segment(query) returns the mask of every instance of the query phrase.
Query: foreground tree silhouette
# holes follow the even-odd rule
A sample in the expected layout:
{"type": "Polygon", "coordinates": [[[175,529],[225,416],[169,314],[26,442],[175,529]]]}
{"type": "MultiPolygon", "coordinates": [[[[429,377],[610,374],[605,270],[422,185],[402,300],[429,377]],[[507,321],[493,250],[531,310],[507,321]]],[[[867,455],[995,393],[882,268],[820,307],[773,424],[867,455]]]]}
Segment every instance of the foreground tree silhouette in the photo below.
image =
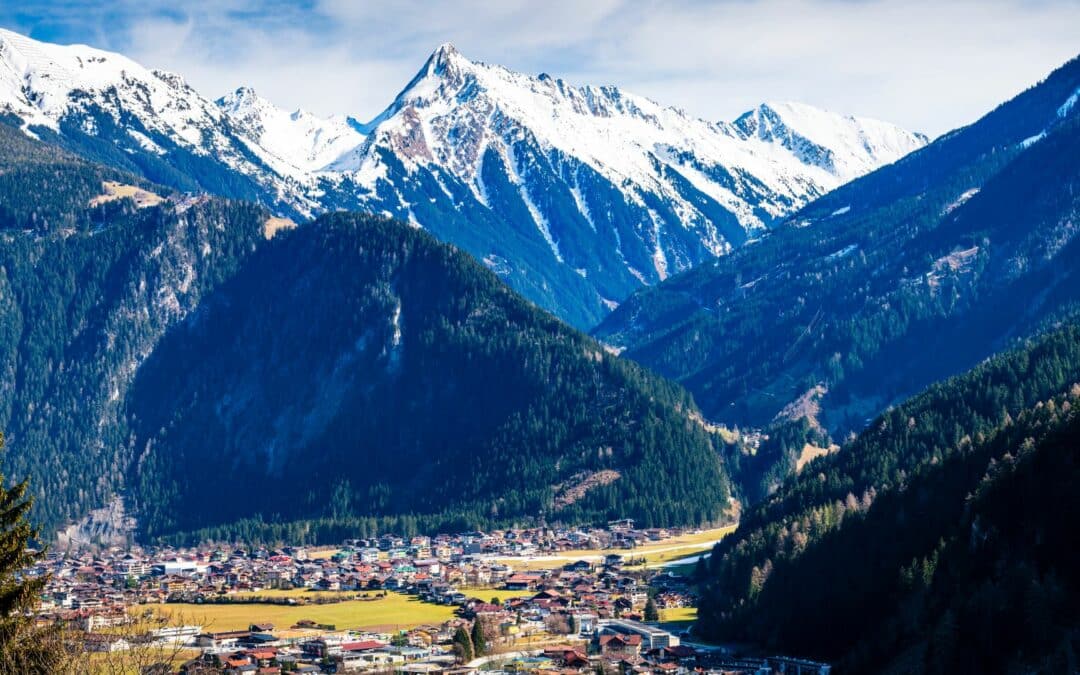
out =
{"type": "MultiPolygon", "coordinates": [[[[54,627],[37,628],[33,612],[46,582],[45,577],[21,578],[17,574],[40,559],[41,553],[28,550],[28,545],[38,534],[26,518],[33,499],[27,496],[27,481],[7,488],[5,477],[0,472],[0,673],[54,673],[63,671],[67,664],[67,656],[58,629],[54,627]]],[[[3,438],[0,434],[0,450],[3,445],[3,438]]]]}

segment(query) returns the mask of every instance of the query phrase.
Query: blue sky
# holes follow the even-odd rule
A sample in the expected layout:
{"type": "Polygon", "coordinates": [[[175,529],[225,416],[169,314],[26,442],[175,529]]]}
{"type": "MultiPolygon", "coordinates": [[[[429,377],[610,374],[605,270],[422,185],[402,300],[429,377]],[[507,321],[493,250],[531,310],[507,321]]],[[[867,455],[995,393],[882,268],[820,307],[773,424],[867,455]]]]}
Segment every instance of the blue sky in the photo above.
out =
{"type": "Polygon", "coordinates": [[[842,112],[874,116],[934,135],[970,121],[1037,80],[1080,51],[1080,3],[1075,0],[731,0],[716,2],[693,0],[518,0],[445,2],[333,0],[274,1],[238,0],[21,0],[0,2],[0,25],[47,41],[84,43],[124,53],[145,65],[179,72],[202,93],[215,97],[244,84],[284,107],[370,118],[384,108],[440,42],[452,42],[468,57],[532,73],[547,72],[576,83],[615,84],[709,119],[731,119],[764,100],[797,100],[842,112]]]}

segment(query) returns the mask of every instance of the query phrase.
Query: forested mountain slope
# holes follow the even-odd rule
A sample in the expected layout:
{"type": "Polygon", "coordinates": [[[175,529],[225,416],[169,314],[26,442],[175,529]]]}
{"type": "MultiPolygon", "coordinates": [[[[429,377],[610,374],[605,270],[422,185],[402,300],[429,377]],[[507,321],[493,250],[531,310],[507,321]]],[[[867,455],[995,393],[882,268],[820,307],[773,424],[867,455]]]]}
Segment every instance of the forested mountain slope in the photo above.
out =
{"type": "Polygon", "coordinates": [[[836,190],[801,210],[770,234],[730,255],[633,295],[593,332],[599,339],[626,350],[624,354],[689,387],[707,417],[732,424],[762,426],[787,405],[820,384],[829,392],[820,399],[820,421],[833,432],[860,428],[881,409],[939,379],[963,370],[1052,319],[1071,312],[1080,296],[1080,248],[1076,236],[1080,229],[1080,59],[1072,60],[1041,82],[970,126],[951,132],[920,151],[836,190]]]}
{"type": "Polygon", "coordinates": [[[628,516],[653,525],[718,521],[729,505],[726,477],[711,435],[690,416],[696,410],[686,391],[604,351],[598,344],[524,301],[468,255],[440,244],[424,232],[378,217],[338,214],[277,236],[253,255],[241,270],[164,338],[138,374],[126,406],[132,421],[137,502],[147,533],[157,534],[217,526],[259,515],[277,521],[412,515],[436,527],[451,523],[460,528],[539,517],[572,523],[628,516]],[[578,485],[592,486],[567,500],[578,485]]]}
{"type": "Polygon", "coordinates": [[[1080,328],[1072,324],[988,361],[968,373],[935,386],[883,415],[838,454],[813,462],[766,501],[745,512],[737,531],[718,545],[701,572],[705,591],[697,629],[712,638],[758,640],[771,648],[813,655],[832,661],[847,672],[881,672],[890,665],[904,672],[1061,672],[1076,646],[1080,589],[1075,547],[1070,538],[1079,525],[1080,507],[1075,492],[1080,454],[1080,328]]]}
{"type": "Polygon", "coordinates": [[[694,523],[723,519],[730,495],[717,441],[694,417],[695,407],[686,391],[604,351],[598,344],[526,302],[470,257],[407,225],[378,217],[335,215],[301,227],[277,229],[264,208],[247,203],[178,195],[113,169],[97,166],[0,125],[0,364],[0,427],[6,432],[5,464],[10,476],[29,476],[39,497],[34,516],[50,532],[121,495],[146,535],[218,526],[218,534],[263,536],[283,530],[219,528],[236,521],[275,523],[323,520],[323,529],[297,526],[309,542],[335,525],[356,527],[368,517],[411,518],[433,527],[544,518],[577,521],[627,514],[653,523],[694,523]]]}
{"type": "Polygon", "coordinates": [[[261,239],[268,212],[254,205],[205,200],[138,208],[131,199],[106,200],[105,180],[137,188],[138,179],[76,158],[55,148],[30,140],[10,127],[0,125],[0,327],[0,426],[7,437],[4,460],[9,476],[29,476],[38,498],[34,516],[50,528],[101,505],[125,483],[125,460],[129,447],[120,408],[132,377],[168,327],[196,306],[202,294],[233,272],[261,239]]]}

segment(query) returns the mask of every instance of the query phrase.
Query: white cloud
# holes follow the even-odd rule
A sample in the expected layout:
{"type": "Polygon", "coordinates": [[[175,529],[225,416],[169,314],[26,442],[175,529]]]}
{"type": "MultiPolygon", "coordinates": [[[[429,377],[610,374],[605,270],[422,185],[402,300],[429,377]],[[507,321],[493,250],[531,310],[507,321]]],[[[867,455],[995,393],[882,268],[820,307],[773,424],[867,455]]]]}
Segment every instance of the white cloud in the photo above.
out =
{"type": "Polygon", "coordinates": [[[578,83],[615,84],[710,119],[729,119],[764,100],[799,100],[840,111],[877,117],[934,134],[969,122],[1076,54],[1080,4],[1074,1],[876,0],[732,0],[721,2],[622,0],[468,0],[457,2],[318,0],[303,10],[291,2],[193,0],[180,12],[156,8],[157,0],[125,0],[108,13],[72,12],[70,23],[83,19],[85,40],[122,51],[145,64],[179,72],[204,93],[216,96],[245,83],[284,107],[304,107],[320,114],[343,112],[365,119],[379,113],[440,42],[453,41],[466,56],[530,72],[545,71],[578,83]]]}

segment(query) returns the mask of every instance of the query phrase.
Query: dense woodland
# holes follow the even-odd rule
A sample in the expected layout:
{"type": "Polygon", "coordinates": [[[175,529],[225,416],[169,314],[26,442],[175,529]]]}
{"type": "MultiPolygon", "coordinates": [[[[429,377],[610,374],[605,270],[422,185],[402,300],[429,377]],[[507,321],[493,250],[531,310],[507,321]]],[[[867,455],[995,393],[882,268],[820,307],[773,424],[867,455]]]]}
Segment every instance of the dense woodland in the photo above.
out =
{"type": "Polygon", "coordinates": [[[1078,226],[1080,215],[1080,106],[1063,106],[1080,86],[1080,59],[1072,60],[1044,81],[968,127],[951,132],[925,148],[816,200],[770,233],[726,256],[632,296],[593,332],[601,340],[627,348],[626,355],[688,387],[709,419],[738,426],[765,426],[786,405],[820,383],[827,387],[820,420],[835,435],[858,429],[888,405],[906,398],[933,382],[961,371],[1075,309],[1080,298],[1078,226]]]}
{"type": "Polygon", "coordinates": [[[751,639],[773,647],[833,660],[854,672],[877,672],[888,666],[932,672],[1000,672],[1021,664],[1056,673],[1076,645],[1078,579],[1075,548],[1067,541],[1080,525],[1075,490],[1080,428],[1075,415],[1080,394],[1080,329],[1072,324],[944,383],[885,413],[840,453],[813,462],[769,499],[744,513],[737,533],[718,544],[708,564],[699,568],[705,594],[698,630],[715,639],[751,639]],[[1041,487],[1031,482],[1033,474],[1056,472],[1041,487]]]}
{"type": "Polygon", "coordinates": [[[89,208],[89,199],[102,193],[102,180],[139,181],[132,177],[86,163],[0,124],[0,189],[5,195],[0,223],[0,365],[4,387],[0,391],[0,425],[7,433],[8,447],[4,462],[11,476],[31,478],[32,490],[39,496],[33,516],[46,532],[101,505],[124,486],[128,439],[119,407],[135,369],[170,324],[190,310],[204,291],[228,276],[260,240],[266,212],[252,205],[206,200],[180,212],[172,203],[138,210],[130,200],[120,200],[89,208]]]}
{"type": "Polygon", "coordinates": [[[466,529],[508,522],[559,521],[573,523],[628,516],[648,525],[716,522],[724,517],[730,493],[715,437],[689,415],[696,409],[686,391],[604,351],[600,345],[524,301],[470,256],[441,244],[426,233],[383,218],[340,214],[277,236],[163,340],[138,373],[127,405],[134,435],[137,504],[147,533],[154,535],[218,526],[217,533],[251,532],[255,513],[272,522],[315,519],[319,531],[365,526],[370,516],[392,516],[401,528],[466,529]],[[568,504],[558,498],[602,471],[618,472],[615,482],[594,485],[568,504]]]}

